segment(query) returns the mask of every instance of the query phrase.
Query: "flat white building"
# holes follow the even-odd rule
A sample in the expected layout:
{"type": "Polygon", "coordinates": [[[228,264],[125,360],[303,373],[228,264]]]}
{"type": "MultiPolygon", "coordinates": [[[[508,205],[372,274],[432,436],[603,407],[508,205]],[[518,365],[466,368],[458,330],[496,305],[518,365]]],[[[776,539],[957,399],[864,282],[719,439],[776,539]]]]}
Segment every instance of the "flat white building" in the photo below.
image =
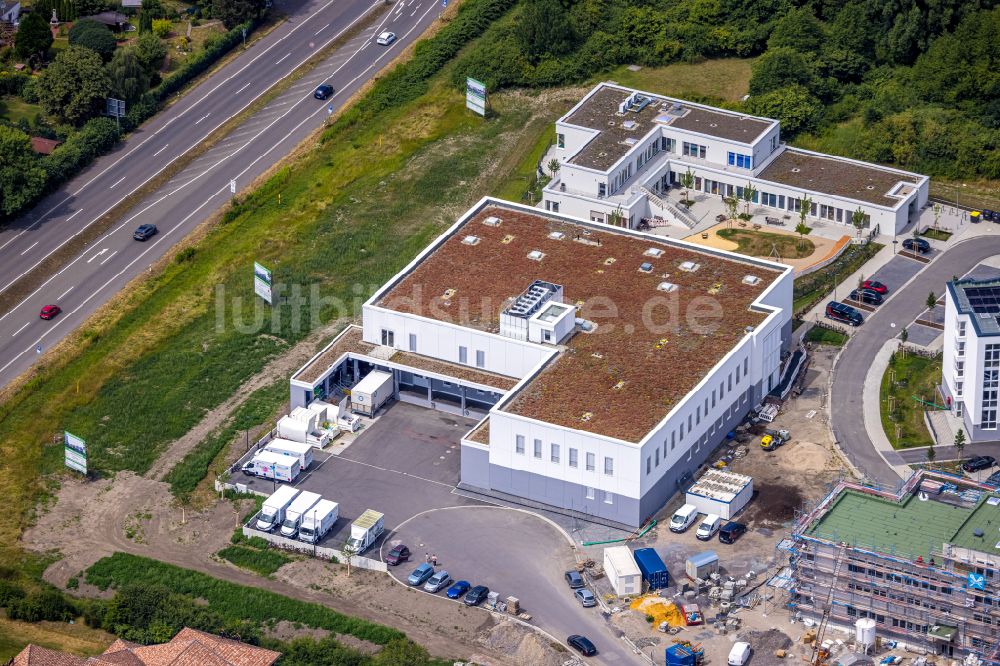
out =
{"type": "Polygon", "coordinates": [[[852,214],[860,208],[868,226],[877,225],[883,233],[898,233],[927,203],[929,178],[914,173],[789,147],[781,142],[779,122],[617,86],[601,82],[556,123],[556,144],[561,168],[542,193],[545,209],[600,222],[610,222],[616,212],[629,228],[635,228],[642,219],[656,216],[690,227],[696,222],[686,210],[660,198],[670,187],[681,187],[682,175],[690,171],[695,179],[691,191],[724,197],[741,196],[748,183],[756,190],[752,202],[796,223],[805,197],[811,201],[806,219],[820,219],[852,228],[852,214]]]}
{"type": "Polygon", "coordinates": [[[998,391],[1000,384],[1000,279],[964,279],[948,283],[945,310],[942,380],[941,388],[950,409],[964,421],[968,441],[988,441],[1000,439],[997,429],[998,391]]]}
{"type": "Polygon", "coordinates": [[[393,373],[396,399],[483,419],[461,442],[461,485],[494,496],[585,514],[608,522],[636,526],[655,513],[697,469],[730,429],[779,382],[782,357],[791,335],[792,271],[786,265],[582,220],[498,200],[483,199],[363,305],[363,326],[350,328],[291,378],[291,405],[295,407],[354,384],[375,368],[393,373]]]}

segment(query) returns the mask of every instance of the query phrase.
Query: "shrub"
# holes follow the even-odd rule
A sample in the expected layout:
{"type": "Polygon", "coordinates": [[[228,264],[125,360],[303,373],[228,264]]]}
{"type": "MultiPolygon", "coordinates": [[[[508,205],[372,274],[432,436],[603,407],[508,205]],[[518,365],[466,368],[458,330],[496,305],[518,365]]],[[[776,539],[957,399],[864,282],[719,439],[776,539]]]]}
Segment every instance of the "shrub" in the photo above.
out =
{"type": "Polygon", "coordinates": [[[166,19],[154,19],[152,22],[152,33],[157,37],[161,39],[165,38],[172,33],[172,23],[166,19]]]}
{"type": "Polygon", "coordinates": [[[11,619],[29,622],[36,622],[44,620],[59,621],[69,621],[76,615],[75,609],[57,589],[46,589],[39,592],[30,594],[9,604],[7,608],[7,616],[11,619]]]}
{"type": "Polygon", "coordinates": [[[19,586],[12,582],[4,580],[0,580],[0,607],[7,608],[13,603],[23,599],[26,595],[25,591],[19,586]]]}
{"type": "Polygon", "coordinates": [[[250,570],[265,576],[273,574],[282,566],[292,560],[278,551],[254,549],[236,545],[224,548],[218,552],[218,556],[241,568],[250,570]]]}
{"type": "Polygon", "coordinates": [[[87,48],[99,54],[105,62],[109,61],[116,47],[116,39],[108,27],[92,19],[82,19],[73,24],[69,32],[69,44],[87,48]]]}

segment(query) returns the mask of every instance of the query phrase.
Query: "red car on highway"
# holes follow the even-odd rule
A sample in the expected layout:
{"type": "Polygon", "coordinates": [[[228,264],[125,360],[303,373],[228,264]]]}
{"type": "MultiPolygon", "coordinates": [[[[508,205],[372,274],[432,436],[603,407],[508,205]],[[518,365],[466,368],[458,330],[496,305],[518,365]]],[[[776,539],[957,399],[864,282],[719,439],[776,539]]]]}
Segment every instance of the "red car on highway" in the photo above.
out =
{"type": "Polygon", "coordinates": [[[44,320],[49,320],[53,319],[60,314],[62,310],[59,306],[55,305],[46,305],[41,309],[40,314],[40,318],[44,320]]]}
{"type": "Polygon", "coordinates": [[[871,290],[883,295],[888,292],[888,287],[882,283],[877,281],[871,280],[867,280],[862,283],[861,288],[871,290]]]}

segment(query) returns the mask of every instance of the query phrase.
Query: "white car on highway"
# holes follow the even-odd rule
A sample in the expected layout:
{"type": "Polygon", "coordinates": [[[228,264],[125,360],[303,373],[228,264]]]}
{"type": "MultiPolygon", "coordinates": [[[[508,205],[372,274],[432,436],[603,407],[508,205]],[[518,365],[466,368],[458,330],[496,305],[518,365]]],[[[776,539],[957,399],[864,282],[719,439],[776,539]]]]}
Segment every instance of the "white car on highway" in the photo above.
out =
{"type": "Polygon", "coordinates": [[[388,31],[383,31],[378,37],[376,41],[378,45],[387,46],[394,42],[397,36],[392,32],[388,31]]]}

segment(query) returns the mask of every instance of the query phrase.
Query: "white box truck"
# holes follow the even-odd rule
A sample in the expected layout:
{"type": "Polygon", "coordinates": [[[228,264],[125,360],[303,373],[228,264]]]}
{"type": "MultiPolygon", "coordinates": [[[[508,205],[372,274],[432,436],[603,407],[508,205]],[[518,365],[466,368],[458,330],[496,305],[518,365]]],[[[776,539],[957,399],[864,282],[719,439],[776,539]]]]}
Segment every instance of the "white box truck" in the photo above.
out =
{"type": "Polygon", "coordinates": [[[243,465],[242,472],[247,475],[280,481],[291,482],[298,476],[301,466],[298,458],[264,450],[256,454],[253,459],[243,465]]]}
{"type": "Polygon", "coordinates": [[[281,525],[280,535],[290,538],[296,538],[303,516],[313,508],[322,497],[317,493],[307,491],[300,493],[287,509],[285,513],[285,518],[281,525]]]}
{"type": "Polygon", "coordinates": [[[370,417],[374,416],[375,412],[391,398],[394,386],[392,374],[383,371],[373,370],[366,375],[360,382],[351,389],[351,404],[352,410],[370,417]]]}
{"type": "Polygon", "coordinates": [[[384,530],[384,514],[368,509],[351,524],[351,536],[346,543],[354,549],[354,554],[361,554],[375,542],[384,530]]]}
{"type": "Polygon", "coordinates": [[[339,504],[328,499],[321,499],[313,508],[304,514],[299,530],[299,540],[309,543],[318,543],[330,530],[339,517],[339,504]]]}
{"type": "Polygon", "coordinates": [[[283,455],[296,457],[299,461],[301,471],[306,469],[313,463],[313,446],[307,443],[292,441],[280,438],[275,438],[265,445],[264,450],[276,453],[283,455]]]}
{"type": "Polygon", "coordinates": [[[255,526],[260,531],[270,531],[282,523],[285,517],[285,511],[299,493],[299,490],[291,486],[281,486],[264,501],[255,526]]]}

